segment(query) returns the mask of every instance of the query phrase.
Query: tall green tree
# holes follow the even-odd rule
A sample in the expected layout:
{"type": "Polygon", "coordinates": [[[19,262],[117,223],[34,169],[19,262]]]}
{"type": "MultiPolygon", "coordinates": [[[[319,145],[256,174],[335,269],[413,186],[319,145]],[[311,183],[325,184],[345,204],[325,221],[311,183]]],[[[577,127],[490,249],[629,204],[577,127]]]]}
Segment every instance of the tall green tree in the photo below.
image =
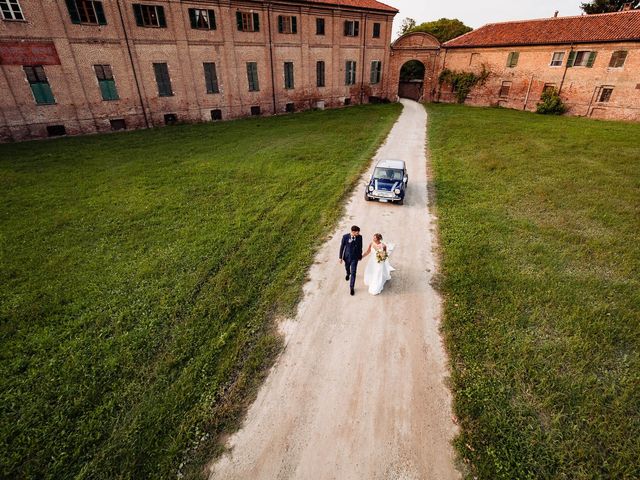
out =
{"type": "Polygon", "coordinates": [[[459,36],[472,30],[473,29],[457,19],[452,19],[442,18],[438,20],[424,23],[415,26],[408,31],[413,32],[422,32],[429,33],[436,37],[441,43],[445,42],[459,36]]]}
{"type": "Polygon", "coordinates": [[[622,10],[625,4],[630,3],[632,8],[636,9],[640,8],[640,0],[631,1],[627,0],[592,0],[591,2],[583,3],[581,5],[581,9],[588,14],[592,14],[616,12],[622,10]]]}

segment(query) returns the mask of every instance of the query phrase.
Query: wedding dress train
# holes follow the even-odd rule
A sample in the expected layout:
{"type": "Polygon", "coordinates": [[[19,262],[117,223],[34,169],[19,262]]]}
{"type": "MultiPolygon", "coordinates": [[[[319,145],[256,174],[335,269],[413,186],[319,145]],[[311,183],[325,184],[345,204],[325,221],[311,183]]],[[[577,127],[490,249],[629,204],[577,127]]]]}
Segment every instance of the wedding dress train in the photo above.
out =
{"type": "MultiPolygon", "coordinates": [[[[391,273],[395,270],[391,265],[388,258],[383,262],[378,262],[377,259],[375,246],[374,248],[373,246],[370,258],[365,270],[364,277],[364,284],[369,287],[369,293],[373,295],[377,295],[381,293],[386,282],[391,279],[391,273]]],[[[390,254],[393,249],[393,245],[387,245],[387,253],[390,254]]]]}

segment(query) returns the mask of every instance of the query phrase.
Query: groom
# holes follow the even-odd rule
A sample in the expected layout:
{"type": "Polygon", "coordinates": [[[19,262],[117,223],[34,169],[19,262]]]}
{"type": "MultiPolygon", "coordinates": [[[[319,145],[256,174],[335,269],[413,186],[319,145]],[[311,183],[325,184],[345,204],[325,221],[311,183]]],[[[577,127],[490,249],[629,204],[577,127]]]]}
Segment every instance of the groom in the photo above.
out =
{"type": "Polygon", "coordinates": [[[355,290],[354,291],[358,262],[362,260],[363,248],[362,238],[360,235],[360,228],[357,226],[353,226],[350,233],[344,235],[341,242],[339,258],[340,258],[340,263],[344,262],[346,271],[346,275],[345,280],[350,281],[350,293],[353,297],[355,290]]]}

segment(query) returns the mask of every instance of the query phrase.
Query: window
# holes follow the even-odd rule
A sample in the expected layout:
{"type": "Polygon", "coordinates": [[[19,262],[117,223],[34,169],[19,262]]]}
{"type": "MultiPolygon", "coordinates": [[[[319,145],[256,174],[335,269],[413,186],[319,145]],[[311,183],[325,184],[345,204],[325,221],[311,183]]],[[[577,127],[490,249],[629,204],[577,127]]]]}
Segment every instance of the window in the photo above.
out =
{"type": "Polygon", "coordinates": [[[373,38],[380,38],[381,34],[381,24],[379,23],[374,23],[373,26],[373,38]]]}
{"type": "Polygon", "coordinates": [[[381,61],[373,61],[371,64],[371,68],[370,83],[372,84],[376,84],[380,83],[381,79],[381,75],[382,63],[381,61]]]}
{"type": "Polygon", "coordinates": [[[293,103],[287,103],[285,106],[285,110],[287,113],[291,113],[295,112],[295,104],[293,103]]]}
{"type": "Polygon", "coordinates": [[[23,66],[24,70],[31,88],[36,104],[41,105],[55,104],[55,100],[43,67],[41,66],[23,66]]]}
{"type": "Polygon", "coordinates": [[[355,85],[356,81],[356,62],[354,61],[347,61],[346,63],[345,74],[346,72],[345,79],[345,84],[348,85],[355,85]]]}
{"type": "Polygon", "coordinates": [[[259,14],[257,13],[245,12],[237,11],[236,14],[237,27],[238,31],[249,32],[258,32],[260,29],[259,14]]]}
{"type": "Polygon", "coordinates": [[[278,32],[282,34],[297,34],[297,17],[293,16],[278,16],[278,32]]]}
{"type": "Polygon", "coordinates": [[[624,66],[628,53],[627,51],[615,51],[612,55],[609,65],[610,68],[620,68],[624,66]]]}
{"type": "Polygon", "coordinates": [[[316,18],[316,35],[325,35],[325,19],[321,18],[316,18]]]}
{"type": "Polygon", "coordinates": [[[218,83],[216,67],[215,63],[207,62],[203,63],[205,79],[206,89],[207,94],[215,94],[219,93],[219,87],[218,83]]]}
{"type": "Polygon", "coordinates": [[[519,58],[519,52],[513,52],[509,53],[506,66],[510,68],[513,68],[517,66],[519,58]]]}
{"type": "Polygon", "coordinates": [[[350,36],[355,37],[359,36],[359,21],[345,21],[344,26],[344,35],[346,36],[350,36]]]}
{"type": "Polygon", "coordinates": [[[189,9],[189,15],[191,27],[193,29],[212,30],[216,30],[216,25],[215,14],[214,10],[194,9],[189,9]]]}
{"type": "Polygon", "coordinates": [[[134,14],[137,26],[161,28],[166,28],[167,26],[163,7],[161,6],[137,4],[133,4],[134,14]]]}
{"type": "Polygon", "coordinates": [[[252,116],[260,116],[261,114],[261,107],[259,106],[252,106],[250,110],[252,116]]]}
{"type": "Polygon", "coordinates": [[[510,90],[512,83],[511,81],[503,81],[499,92],[499,97],[500,97],[504,98],[509,96],[510,90]]]}
{"type": "Polygon", "coordinates": [[[590,68],[592,67],[595,61],[598,52],[592,51],[571,51],[569,55],[567,62],[567,67],[575,67],[584,66],[590,68]]]}
{"type": "Polygon", "coordinates": [[[257,66],[257,62],[248,62],[247,67],[248,85],[249,91],[259,91],[259,83],[257,66]]]}
{"type": "Polygon", "coordinates": [[[317,87],[325,87],[325,62],[323,61],[318,61],[316,64],[317,87]]]}
{"type": "Polygon", "coordinates": [[[564,58],[565,52],[554,52],[552,56],[551,64],[549,65],[553,67],[562,66],[564,58]]]}
{"type": "Polygon", "coordinates": [[[168,114],[164,114],[164,119],[165,125],[175,125],[177,122],[177,115],[174,113],[170,113],[168,114]]]}
{"type": "Polygon", "coordinates": [[[112,119],[114,120],[110,120],[110,125],[112,130],[115,131],[122,130],[126,130],[126,123],[124,119],[112,119]]]}
{"type": "Polygon", "coordinates": [[[119,99],[111,67],[110,65],[94,65],[94,68],[103,100],[107,101],[119,99]]]}
{"type": "Polygon", "coordinates": [[[556,84],[554,83],[548,83],[544,84],[541,97],[547,92],[552,92],[556,90],[556,84]]]}
{"type": "Polygon", "coordinates": [[[284,89],[294,89],[294,66],[293,62],[284,62],[284,89]]]}
{"type": "Polygon", "coordinates": [[[215,121],[222,120],[222,110],[218,109],[213,109],[215,110],[211,110],[211,119],[215,121]]]}
{"type": "Polygon", "coordinates": [[[85,0],[66,0],[66,4],[69,12],[72,23],[77,24],[102,25],[106,25],[106,18],[104,12],[103,6],[101,1],[85,0]]]}
{"type": "Polygon", "coordinates": [[[0,0],[0,11],[4,20],[16,20],[21,21],[25,19],[20,6],[18,0],[0,0]]]}
{"type": "Polygon", "coordinates": [[[173,96],[173,93],[169,74],[168,67],[166,63],[153,63],[153,66],[158,89],[159,96],[163,97],[166,96],[173,96]]]}
{"type": "Polygon", "coordinates": [[[51,125],[46,127],[47,131],[49,137],[59,136],[63,136],[66,135],[66,129],[64,125],[51,125]]]}
{"type": "Polygon", "coordinates": [[[609,102],[614,88],[610,86],[605,86],[601,87],[601,90],[598,101],[601,102],[609,102]]]}

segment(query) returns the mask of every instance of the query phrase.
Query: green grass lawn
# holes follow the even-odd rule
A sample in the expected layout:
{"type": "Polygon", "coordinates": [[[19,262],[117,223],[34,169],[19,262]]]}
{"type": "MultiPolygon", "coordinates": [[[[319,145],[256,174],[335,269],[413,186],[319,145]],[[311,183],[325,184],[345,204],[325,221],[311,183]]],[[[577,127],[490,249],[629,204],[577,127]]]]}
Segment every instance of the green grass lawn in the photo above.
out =
{"type": "Polygon", "coordinates": [[[433,161],[444,273],[441,285],[446,300],[444,330],[452,364],[455,408],[462,429],[456,445],[467,466],[470,479],[640,479],[640,142],[640,125],[545,116],[500,109],[483,109],[452,105],[430,105],[430,144],[433,161]]]}
{"type": "Polygon", "coordinates": [[[205,461],[219,451],[218,435],[235,427],[243,408],[281,345],[274,331],[274,316],[292,312],[319,241],[330,232],[342,209],[341,203],[398,116],[400,105],[358,107],[288,116],[0,146],[0,284],[0,425],[1,477],[9,479],[154,479],[198,476],[205,461]]]}

